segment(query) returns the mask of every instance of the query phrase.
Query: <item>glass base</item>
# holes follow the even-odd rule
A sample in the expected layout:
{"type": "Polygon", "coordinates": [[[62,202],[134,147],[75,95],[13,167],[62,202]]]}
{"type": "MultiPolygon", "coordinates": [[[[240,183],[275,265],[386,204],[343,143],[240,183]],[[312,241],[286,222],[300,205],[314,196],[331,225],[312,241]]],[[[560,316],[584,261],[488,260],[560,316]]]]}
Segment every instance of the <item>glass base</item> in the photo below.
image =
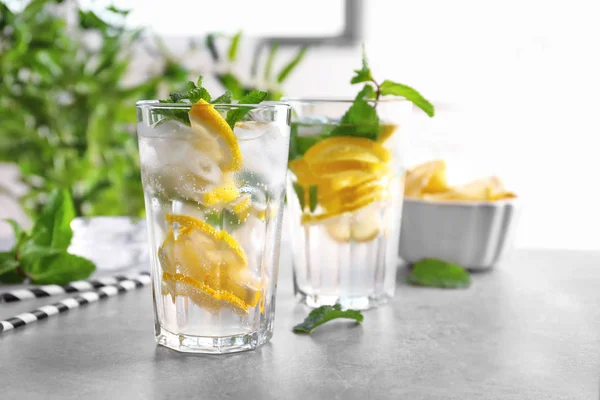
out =
{"type": "Polygon", "coordinates": [[[328,305],[340,304],[343,309],[350,309],[365,310],[380,306],[388,302],[392,296],[386,293],[380,295],[358,296],[338,296],[316,295],[307,294],[296,288],[296,296],[302,304],[303,303],[312,308],[316,308],[321,306],[328,305]]]}
{"type": "Polygon", "coordinates": [[[177,351],[187,353],[218,354],[225,354],[253,350],[263,345],[269,341],[273,333],[269,331],[265,332],[256,331],[248,334],[220,337],[211,337],[193,336],[173,333],[168,331],[161,327],[157,327],[158,330],[155,335],[156,340],[158,344],[177,351]]]}

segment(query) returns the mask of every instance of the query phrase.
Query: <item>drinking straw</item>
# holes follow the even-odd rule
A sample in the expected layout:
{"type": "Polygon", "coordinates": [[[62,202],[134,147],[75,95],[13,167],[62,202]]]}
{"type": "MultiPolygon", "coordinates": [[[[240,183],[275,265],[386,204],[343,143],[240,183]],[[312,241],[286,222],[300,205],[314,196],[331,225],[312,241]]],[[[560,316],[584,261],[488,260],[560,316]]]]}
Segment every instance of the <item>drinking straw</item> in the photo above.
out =
{"type": "Polygon", "coordinates": [[[109,277],[104,277],[91,280],[74,281],[66,285],[46,285],[14,290],[8,292],[0,293],[0,303],[5,302],[16,302],[26,300],[53,296],[58,295],[63,295],[69,293],[83,292],[101,288],[106,286],[113,285],[126,280],[137,279],[141,276],[148,275],[148,272],[141,272],[139,273],[126,276],[120,275],[109,277]]]}
{"type": "Polygon", "coordinates": [[[67,311],[88,304],[139,288],[147,285],[152,281],[149,275],[140,275],[135,279],[125,280],[112,285],[105,286],[95,291],[82,293],[78,296],[67,298],[56,303],[44,306],[29,312],[17,315],[17,316],[0,321],[0,333],[32,323],[67,311]]]}

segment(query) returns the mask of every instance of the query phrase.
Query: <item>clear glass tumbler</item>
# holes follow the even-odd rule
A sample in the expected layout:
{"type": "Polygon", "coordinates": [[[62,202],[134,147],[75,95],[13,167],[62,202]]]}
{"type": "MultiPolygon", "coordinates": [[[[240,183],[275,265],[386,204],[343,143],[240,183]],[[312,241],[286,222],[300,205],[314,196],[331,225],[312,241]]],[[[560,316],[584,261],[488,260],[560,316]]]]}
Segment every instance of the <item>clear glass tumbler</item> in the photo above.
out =
{"type": "Polygon", "coordinates": [[[137,104],[139,147],[147,218],[154,301],[156,341],[160,344],[182,352],[225,353],[254,349],[269,341],[272,335],[290,128],[290,107],[280,102],[254,105],[224,104],[167,104],[154,101],[142,101],[137,104]],[[227,118],[248,112],[244,117],[231,128],[227,118]]]}
{"type": "Polygon", "coordinates": [[[382,304],[394,295],[395,287],[403,190],[402,128],[411,114],[412,103],[399,99],[371,102],[378,116],[374,123],[364,123],[359,119],[350,123],[342,123],[342,116],[351,108],[352,100],[319,100],[285,99],[293,108],[287,193],[287,203],[292,233],[294,286],[297,297],[311,307],[338,303],[347,308],[366,309],[382,304]]]}

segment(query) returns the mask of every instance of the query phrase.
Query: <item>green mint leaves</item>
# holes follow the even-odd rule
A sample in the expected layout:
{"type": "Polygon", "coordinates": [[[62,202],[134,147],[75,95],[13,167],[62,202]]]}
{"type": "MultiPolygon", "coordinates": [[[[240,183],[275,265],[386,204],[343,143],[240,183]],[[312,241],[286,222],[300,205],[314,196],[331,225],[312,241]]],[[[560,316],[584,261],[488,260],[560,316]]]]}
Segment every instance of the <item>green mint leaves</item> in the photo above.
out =
{"type": "MultiPolygon", "coordinates": [[[[236,123],[240,121],[251,111],[252,107],[245,107],[241,106],[228,112],[226,119],[229,126],[233,129],[236,123]]],[[[265,100],[267,96],[267,92],[262,91],[258,90],[253,90],[247,94],[243,96],[238,100],[239,104],[257,104],[265,100]]]]}
{"type": "Polygon", "coordinates": [[[56,189],[49,195],[48,200],[35,223],[30,233],[25,232],[13,221],[9,220],[15,234],[15,244],[9,252],[0,252],[0,282],[9,283],[21,283],[26,279],[35,284],[66,284],[72,281],[86,279],[94,272],[95,266],[91,261],[67,252],[73,234],[69,224],[75,215],[72,198],[67,190],[56,189]]]}
{"type": "Polygon", "coordinates": [[[210,103],[214,104],[231,104],[233,99],[232,93],[230,91],[226,91],[225,93],[215,99],[210,103]]]}
{"type": "Polygon", "coordinates": [[[389,95],[403,97],[410,101],[425,112],[430,117],[434,117],[434,106],[428,101],[418,92],[414,89],[408,86],[387,80],[380,84],[374,79],[372,72],[369,66],[364,48],[363,47],[362,65],[361,69],[355,70],[354,75],[351,79],[351,84],[365,83],[363,89],[359,92],[350,108],[342,118],[339,125],[332,133],[333,136],[357,136],[377,140],[380,130],[380,120],[376,111],[376,105],[368,100],[378,101],[381,96],[389,95]]]}
{"type": "Polygon", "coordinates": [[[314,212],[318,204],[318,185],[312,185],[305,188],[305,187],[293,181],[293,187],[295,191],[300,204],[301,210],[304,210],[308,205],[310,212],[314,212]],[[308,204],[306,204],[306,197],[308,194],[308,204]],[[309,189],[307,194],[306,189],[309,189]]]}
{"type": "Polygon", "coordinates": [[[357,74],[351,79],[351,84],[354,84],[366,82],[370,82],[374,81],[368,62],[366,55],[366,51],[363,45],[362,62],[362,69],[353,71],[357,74]]]}
{"type": "Polygon", "coordinates": [[[294,70],[304,57],[306,55],[308,48],[304,45],[298,52],[294,58],[287,64],[283,68],[280,72],[277,77],[277,83],[281,84],[285,81],[292,71],[294,70]]]}
{"type": "Polygon", "coordinates": [[[343,116],[338,126],[331,132],[331,136],[355,136],[367,138],[373,140],[377,140],[379,132],[379,118],[375,109],[366,99],[372,98],[374,94],[374,88],[370,85],[365,85],[365,87],[359,92],[349,110],[343,116]]]}
{"type": "Polygon", "coordinates": [[[466,288],[470,286],[471,280],[469,273],[463,268],[455,264],[436,259],[429,258],[421,260],[415,263],[407,278],[407,283],[418,286],[424,286],[444,288],[466,288]]]}
{"type": "MultiPolygon", "coordinates": [[[[234,97],[239,97],[238,104],[258,104],[267,98],[267,92],[257,90],[253,90],[244,95],[236,95],[229,90],[215,99],[211,101],[212,98],[208,91],[202,86],[203,81],[203,77],[199,76],[197,83],[190,81],[187,84],[187,92],[170,92],[169,99],[163,100],[159,100],[160,103],[167,104],[179,103],[188,104],[194,104],[201,100],[205,101],[212,104],[231,104],[234,97]]],[[[177,120],[189,126],[190,122],[187,108],[163,108],[155,110],[155,112],[162,115],[167,119],[177,120]]],[[[230,127],[233,129],[236,123],[240,121],[251,111],[251,107],[245,107],[241,106],[228,112],[226,120],[230,127]]]]}
{"type": "Polygon", "coordinates": [[[391,80],[385,80],[380,86],[379,88],[382,95],[386,95],[401,96],[414,103],[418,107],[426,113],[429,117],[433,117],[435,113],[434,106],[419,93],[414,89],[408,86],[390,81],[391,80]]]}
{"type": "Polygon", "coordinates": [[[310,334],[319,326],[329,321],[340,318],[354,319],[358,323],[362,322],[364,318],[361,312],[357,310],[350,310],[341,311],[341,305],[337,304],[332,306],[322,306],[311,311],[304,321],[293,328],[293,332],[299,334],[310,334]]]}

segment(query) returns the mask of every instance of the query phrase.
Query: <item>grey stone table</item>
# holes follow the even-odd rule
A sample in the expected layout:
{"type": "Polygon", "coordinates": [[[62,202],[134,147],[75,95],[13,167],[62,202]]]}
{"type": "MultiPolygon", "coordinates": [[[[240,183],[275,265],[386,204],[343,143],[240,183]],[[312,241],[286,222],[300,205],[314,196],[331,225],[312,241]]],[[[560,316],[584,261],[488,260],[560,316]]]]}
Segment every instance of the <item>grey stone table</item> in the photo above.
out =
{"type": "MultiPolygon", "coordinates": [[[[600,253],[549,251],[519,251],[491,272],[475,274],[473,285],[468,290],[442,290],[410,287],[402,284],[404,271],[400,269],[397,296],[390,305],[367,312],[361,327],[342,321],[323,326],[311,336],[298,336],[291,333],[292,326],[303,319],[308,310],[296,304],[292,294],[289,260],[283,259],[280,277],[275,332],[271,343],[256,351],[224,356],[183,355],[155,345],[152,333],[151,290],[146,288],[82,308],[0,335],[0,399],[13,399],[296,399],[598,399],[600,384],[600,253]]],[[[0,305],[0,318],[5,318],[48,302],[40,301],[0,305]]]]}

